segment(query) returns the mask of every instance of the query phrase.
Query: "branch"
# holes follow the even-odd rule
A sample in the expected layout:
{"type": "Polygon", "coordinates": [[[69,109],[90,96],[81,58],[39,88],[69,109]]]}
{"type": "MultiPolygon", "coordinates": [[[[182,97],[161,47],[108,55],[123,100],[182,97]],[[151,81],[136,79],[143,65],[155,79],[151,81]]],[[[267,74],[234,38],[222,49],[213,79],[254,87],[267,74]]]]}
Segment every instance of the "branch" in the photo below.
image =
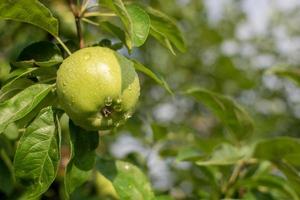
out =
{"type": "Polygon", "coordinates": [[[79,42],[79,47],[82,48],[84,47],[84,41],[81,25],[81,12],[75,4],[73,0],[69,0],[69,4],[72,12],[75,18],[75,19],[77,34],[79,42]]]}
{"type": "Polygon", "coordinates": [[[77,16],[75,18],[77,32],[79,43],[79,47],[82,48],[84,47],[84,42],[83,35],[81,27],[81,18],[77,16]]]}

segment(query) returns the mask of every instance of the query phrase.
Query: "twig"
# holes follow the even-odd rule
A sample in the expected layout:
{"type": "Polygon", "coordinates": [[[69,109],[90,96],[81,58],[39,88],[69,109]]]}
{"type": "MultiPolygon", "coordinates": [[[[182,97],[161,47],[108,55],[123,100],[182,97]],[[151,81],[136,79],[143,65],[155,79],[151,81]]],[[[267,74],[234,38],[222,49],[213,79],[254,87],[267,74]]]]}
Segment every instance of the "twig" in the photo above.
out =
{"type": "Polygon", "coordinates": [[[84,17],[92,17],[96,16],[105,17],[113,17],[117,15],[113,13],[107,13],[93,12],[89,12],[87,13],[86,14],[85,12],[84,17]]]}
{"type": "Polygon", "coordinates": [[[231,193],[229,191],[230,188],[234,185],[238,178],[246,163],[242,160],[240,161],[239,161],[237,165],[235,167],[227,183],[224,187],[223,189],[223,193],[226,194],[225,199],[230,198],[231,193]]]}
{"type": "Polygon", "coordinates": [[[69,55],[71,55],[72,54],[70,50],[68,48],[62,41],[58,36],[54,36],[55,38],[61,45],[67,53],[69,55]]]}
{"type": "Polygon", "coordinates": [[[82,22],[83,21],[87,23],[91,24],[95,26],[99,26],[100,24],[91,20],[90,20],[86,18],[82,18],[82,22]]]}
{"type": "Polygon", "coordinates": [[[84,40],[82,31],[81,26],[81,13],[78,8],[79,7],[76,7],[73,0],[69,0],[69,4],[73,14],[75,18],[75,19],[77,34],[79,42],[79,47],[82,48],[84,47],[84,40]]]}
{"type": "Polygon", "coordinates": [[[80,12],[81,14],[82,15],[86,10],[89,3],[89,0],[83,0],[83,1],[80,12]]]}
{"type": "Polygon", "coordinates": [[[75,18],[77,33],[79,41],[79,47],[82,48],[84,47],[84,42],[81,26],[81,18],[77,16],[75,18]]]}

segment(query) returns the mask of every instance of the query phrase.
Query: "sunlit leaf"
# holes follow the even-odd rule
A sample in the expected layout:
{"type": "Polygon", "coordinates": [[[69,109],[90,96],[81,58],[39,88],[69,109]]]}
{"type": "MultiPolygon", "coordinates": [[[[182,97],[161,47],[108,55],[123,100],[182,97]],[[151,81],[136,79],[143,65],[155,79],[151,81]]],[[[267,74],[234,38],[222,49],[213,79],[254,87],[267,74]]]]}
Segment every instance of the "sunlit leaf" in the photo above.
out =
{"type": "Polygon", "coordinates": [[[24,78],[20,78],[13,83],[15,84],[10,85],[10,86],[0,90],[0,103],[7,100],[17,94],[17,93],[30,86],[33,84],[34,84],[34,82],[28,79],[24,78]]]}
{"type": "Polygon", "coordinates": [[[154,197],[150,184],[147,179],[145,175],[135,166],[127,162],[121,161],[110,161],[102,159],[98,159],[96,164],[98,171],[111,181],[116,191],[120,197],[120,199],[134,200],[139,199],[148,200],[152,200],[154,197]]]}
{"type": "Polygon", "coordinates": [[[124,25],[126,29],[126,46],[130,49],[132,49],[132,47],[138,47],[142,45],[144,43],[148,36],[150,28],[150,20],[148,15],[144,9],[139,6],[135,4],[132,4],[125,6],[122,0],[100,0],[99,3],[109,8],[117,14],[120,18],[124,25]]]}
{"type": "Polygon", "coordinates": [[[26,186],[26,191],[23,196],[27,199],[37,198],[48,189],[51,184],[55,179],[58,168],[60,157],[60,128],[58,124],[58,120],[51,106],[43,109],[33,122],[29,125],[19,141],[14,160],[14,168],[16,177],[26,186]]]}
{"type": "Polygon", "coordinates": [[[10,99],[7,100],[1,103],[0,104],[0,133],[2,133],[5,129],[9,123],[16,121],[20,119],[25,116],[31,111],[46,97],[53,87],[53,85],[39,84],[35,84],[25,89],[10,99]]]}
{"type": "Polygon", "coordinates": [[[37,0],[0,0],[0,19],[18,21],[27,23],[32,24],[41,28],[45,30],[55,36],[58,36],[58,22],[56,18],[54,18],[48,8],[47,8],[41,3],[37,0]]]}
{"type": "Polygon", "coordinates": [[[126,6],[128,14],[129,14],[129,25],[127,26],[130,26],[129,31],[129,32],[131,36],[131,40],[133,41],[133,45],[137,47],[143,45],[147,38],[149,33],[150,27],[150,19],[148,15],[144,10],[144,9],[139,6],[135,4],[131,4],[126,6]]]}
{"type": "Polygon", "coordinates": [[[2,94],[8,91],[12,86],[13,85],[15,84],[16,80],[20,79],[20,78],[28,75],[34,71],[38,69],[36,68],[26,68],[22,69],[19,69],[15,70],[11,73],[8,76],[8,81],[3,86],[0,91],[0,96],[2,96],[2,94]]]}

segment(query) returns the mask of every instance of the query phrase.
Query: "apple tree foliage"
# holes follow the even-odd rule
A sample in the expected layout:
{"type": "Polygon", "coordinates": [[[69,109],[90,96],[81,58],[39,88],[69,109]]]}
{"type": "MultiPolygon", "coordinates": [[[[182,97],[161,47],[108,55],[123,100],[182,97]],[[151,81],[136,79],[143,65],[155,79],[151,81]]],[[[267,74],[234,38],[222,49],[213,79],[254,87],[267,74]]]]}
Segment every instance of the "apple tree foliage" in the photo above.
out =
{"type": "MultiPolygon", "coordinates": [[[[188,7],[182,8],[173,1],[164,1],[86,0],[53,1],[41,0],[0,0],[0,78],[1,82],[0,99],[0,199],[118,199],[127,200],[210,199],[300,199],[300,139],[291,134],[265,134],[274,130],[281,119],[277,120],[276,116],[256,116],[249,107],[243,106],[235,97],[240,88],[256,89],[254,81],[233,66],[231,58],[220,55],[212,68],[205,68],[205,60],[209,59],[198,52],[207,49],[221,43],[223,35],[217,30],[209,28],[205,19],[201,14],[203,10],[202,4],[196,1],[188,7]],[[141,78],[141,99],[135,115],[124,126],[108,131],[87,131],[73,124],[61,108],[57,100],[55,83],[57,70],[64,59],[77,50],[89,46],[104,46],[120,52],[129,59],[141,78]],[[172,122],[162,122],[150,114],[155,106],[166,99],[171,102],[182,99],[188,104],[189,111],[182,109],[177,111],[178,119],[172,122]],[[118,138],[129,133],[148,148],[147,156],[138,151],[121,158],[111,153],[110,148],[118,138]],[[150,164],[150,155],[154,151],[168,166],[174,180],[169,188],[161,188],[155,186],[150,173],[156,166],[150,164]],[[223,89],[230,79],[233,87],[239,88],[228,93],[223,89]],[[180,29],[178,22],[184,19],[191,22],[190,26],[184,23],[180,29]],[[173,13],[172,17],[165,13],[173,13]]],[[[300,85],[300,72],[294,68],[275,68],[267,71],[275,76],[290,79],[300,85]]],[[[161,109],[157,115],[166,115],[161,109]]],[[[261,75],[257,72],[253,77],[261,75]]]]}

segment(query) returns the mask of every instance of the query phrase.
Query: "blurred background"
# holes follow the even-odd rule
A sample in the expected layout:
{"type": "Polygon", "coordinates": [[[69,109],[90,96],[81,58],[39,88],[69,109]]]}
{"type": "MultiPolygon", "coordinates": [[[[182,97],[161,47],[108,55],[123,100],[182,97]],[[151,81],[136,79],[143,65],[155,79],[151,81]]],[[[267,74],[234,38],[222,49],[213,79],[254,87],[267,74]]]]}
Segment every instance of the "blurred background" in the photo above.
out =
{"type": "MultiPolygon", "coordinates": [[[[141,84],[142,82],[140,101],[135,114],[129,122],[115,133],[102,136],[99,153],[131,161],[146,171],[157,193],[170,194],[177,199],[195,199],[209,194],[214,191],[210,178],[202,173],[204,168],[193,165],[189,162],[176,162],[176,155],[183,149],[196,146],[204,156],[220,143],[230,139],[224,127],[204,106],[183,95],[182,92],[191,87],[202,87],[232,97],[248,111],[255,121],[255,134],[249,142],[262,138],[282,135],[299,136],[300,124],[300,89],[291,81],[277,77],[267,71],[272,67],[284,67],[298,68],[300,63],[300,0],[145,0],[136,2],[151,6],[166,13],[175,20],[183,33],[188,48],[185,53],[176,52],[175,56],[151,37],[142,48],[135,49],[130,56],[124,47],[119,51],[124,54],[138,59],[145,65],[165,78],[176,95],[171,95],[147,77],[140,74],[141,84]]],[[[6,21],[0,21],[0,62],[4,67],[0,68],[0,78],[9,71],[8,63],[16,58],[24,46],[36,41],[54,39],[43,31],[30,25],[6,21]]],[[[71,39],[76,40],[75,27],[73,16],[64,1],[54,1],[44,1],[61,21],[60,28],[61,36],[65,41],[71,39]]],[[[118,43],[116,38],[89,24],[84,24],[84,32],[87,45],[92,45],[106,38],[118,43]]],[[[210,169],[220,182],[227,174],[215,168],[210,169]]]]}

